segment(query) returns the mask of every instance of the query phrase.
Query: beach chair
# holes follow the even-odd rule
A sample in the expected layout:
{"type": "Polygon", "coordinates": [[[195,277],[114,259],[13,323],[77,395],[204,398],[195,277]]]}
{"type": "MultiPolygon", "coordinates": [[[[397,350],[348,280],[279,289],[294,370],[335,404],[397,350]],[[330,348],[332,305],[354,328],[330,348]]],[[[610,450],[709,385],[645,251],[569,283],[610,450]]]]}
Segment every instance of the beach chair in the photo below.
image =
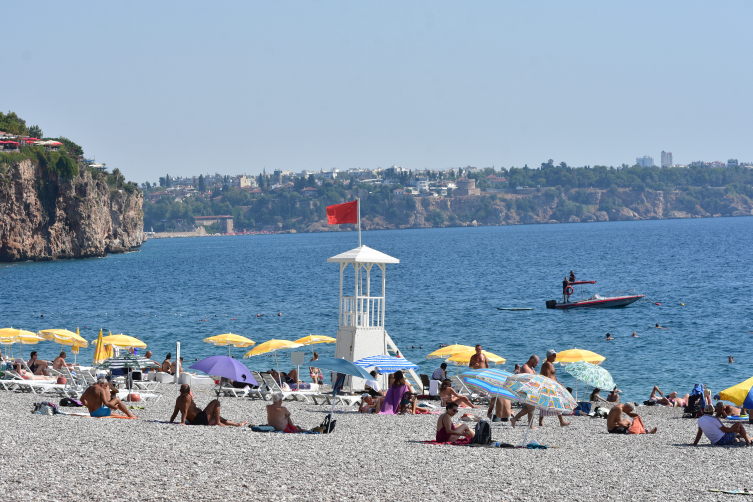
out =
{"type": "Polygon", "coordinates": [[[6,371],[6,374],[9,378],[10,386],[10,390],[18,390],[35,394],[42,394],[46,392],[55,391],[59,393],[64,390],[65,386],[57,384],[51,381],[29,380],[25,379],[15,371],[6,371]]]}
{"type": "Polygon", "coordinates": [[[66,394],[73,398],[79,398],[90,384],[86,382],[84,372],[77,372],[75,376],[72,374],[67,366],[62,366],[59,371],[61,375],[66,379],[66,384],[64,384],[66,394]]]}
{"type": "Polygon", "coordinates": [[[422,394],[428,394],[430,389],[430,381],[429,376],[424,374],[419,374],[420,377],[422,385],[422,394]]]}
{"type": "Polygon", "coordinates": [[[249,394],[249,388],[238,388],[234,387],[223,379],[221,379],[219,384],[216,385],[213,389],[218,397],[222,396],[231,397],[247,397],[249,394]]]}
{"type": "Polygon", "coordinates": [[[449,377],[449,378],[453,385],[454,390],[459,394],[467,397],[472,400],[479,398],[479,394],[475,393],[469,389],[457,375],[449,377]]]}
{"type": "MultiPolygon", "coordinates": [[[[281,388],[271,375],[265,373],[261,375],[267,390],[266,392],[261,392],[263,399],[267,400],[267,396],[271,397],[272,394],[278,392],[283,395],[283,401],[291,397],[295,400],[310,403],[304,392],[295,391],[286,391],[281,388]]],[[[309,393],[309,395],[313,395],[313,393],[309,393]]]]}

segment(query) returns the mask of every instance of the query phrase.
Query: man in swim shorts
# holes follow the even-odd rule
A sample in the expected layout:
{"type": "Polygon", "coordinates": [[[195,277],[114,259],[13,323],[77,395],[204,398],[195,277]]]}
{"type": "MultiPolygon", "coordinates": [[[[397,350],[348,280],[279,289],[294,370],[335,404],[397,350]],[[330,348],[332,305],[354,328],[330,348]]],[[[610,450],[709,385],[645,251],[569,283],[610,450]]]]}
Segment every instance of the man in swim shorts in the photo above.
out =
{"type": "MultiPolygon", "coordinates": [[[[609,434],[627,434],[632,424],[631,419],[622,419],[622,412],[635,419],[640,419],[642,424],[641,416],[633,412],[634,410],[633,406],[629,403],[625,403],[623,404],[616,404],[610,411],[607,418],[607,426],[609,434]]],[[[652,434],[656,433],[657,429],[656,426],[654,429],[645,431],[648,434],[652,434]]]]}
{"type": "Polygon", "coordinates": [[[109,384],[105,377],[100,377],[96,383],[87,388],[81,398],[81,402],[86,406],[90,413],[90,417],[106,417],[111,416],[111,410],[118,410],[125,414],[128,418],[136,418],[122,402],[119,398],[111,396],[109,384]]]}
{"type": "Polygon", "coordinates": [[[180,388],[180,393],[177,399],[173,414],[170,419],[170,423],[173,423],[179,412],[181,415],[181,425],[186,425],[187,420],[190,425],[204,425],[233,426],[240,427],[244,426],[247,422],[237,423],[231,422],[221,417],[220,414],[221,409],[220,402],[216,399],[210,402],[204,410],[199,410],[193,398],[189,384],[182,384],[180,388]]]}
{"type": "Polygon", "coordinates": [[[291,415],[288,409],[282,405],[283,397],[283,393],[277,392],[272,395],[272,404],[268,405],[267,406],[268,425],[273,427],[277,431],[288,433],[296,433],[300,431],[294,424],[291,418],[291,415]]]}

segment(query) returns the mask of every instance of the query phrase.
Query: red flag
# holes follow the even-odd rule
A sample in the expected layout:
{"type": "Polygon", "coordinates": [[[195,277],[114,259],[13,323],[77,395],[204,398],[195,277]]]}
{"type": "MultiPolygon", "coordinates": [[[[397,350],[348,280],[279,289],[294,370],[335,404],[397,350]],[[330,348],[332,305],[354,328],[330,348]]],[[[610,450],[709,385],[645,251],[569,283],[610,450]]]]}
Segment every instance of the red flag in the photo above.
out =
{"type": "Polygon", "coordinates": [[[326,207],[328,223],[330,225],[337,224],[358,223],[358,206],[357,208],[358,200],[345,203],[329,206],[326,207]]]}

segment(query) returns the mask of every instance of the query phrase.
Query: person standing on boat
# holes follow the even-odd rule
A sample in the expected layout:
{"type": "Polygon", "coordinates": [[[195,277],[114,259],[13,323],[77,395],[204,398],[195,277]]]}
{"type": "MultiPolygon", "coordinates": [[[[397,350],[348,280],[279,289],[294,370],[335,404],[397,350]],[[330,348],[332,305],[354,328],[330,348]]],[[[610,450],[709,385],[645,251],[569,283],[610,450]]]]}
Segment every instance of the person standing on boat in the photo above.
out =
{"type": "Polygon", "coordinates": [[[566,276],[562,283],[563,289],[563,299],[565,302],[569,302],[569,296],[568,292],[569,282],[567,277],[566,276]]]}
{"type": "Polygon", "coordinates": [[[569,282],[572,283],[576,282],[576,278],[574,273],[575,272],[571,270],[569,276],[569,282]]]}

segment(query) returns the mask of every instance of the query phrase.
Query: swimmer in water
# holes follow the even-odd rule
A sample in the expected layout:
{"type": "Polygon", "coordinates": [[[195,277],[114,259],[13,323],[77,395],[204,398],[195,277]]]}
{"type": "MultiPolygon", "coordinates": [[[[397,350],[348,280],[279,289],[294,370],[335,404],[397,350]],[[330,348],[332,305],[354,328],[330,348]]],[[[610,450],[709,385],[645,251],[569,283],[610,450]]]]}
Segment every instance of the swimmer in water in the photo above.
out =
{"type": "Polygon", "coordinates": [[[728,362],[730,363],[734,363],[734,361],[733,356],[729,356],[728,358],[728,362]]]}
{"type": "Polygon", "coordinates": [[[656,323],[655,326],[656,329],[668,329],[670,328],[662,327],[658,324],[660,323],[656,323]]]}
{"type": "Polygon", "coordinates": [[[638,337],[637,332],[633,332],[632,335],[633,338],[638,337]]]}
{"type": "Polygon", "coordinates": [[[608,334],[607,332],[606,336],[606,340],[614,340],[614,339],[609,332],[608,334]]]}

